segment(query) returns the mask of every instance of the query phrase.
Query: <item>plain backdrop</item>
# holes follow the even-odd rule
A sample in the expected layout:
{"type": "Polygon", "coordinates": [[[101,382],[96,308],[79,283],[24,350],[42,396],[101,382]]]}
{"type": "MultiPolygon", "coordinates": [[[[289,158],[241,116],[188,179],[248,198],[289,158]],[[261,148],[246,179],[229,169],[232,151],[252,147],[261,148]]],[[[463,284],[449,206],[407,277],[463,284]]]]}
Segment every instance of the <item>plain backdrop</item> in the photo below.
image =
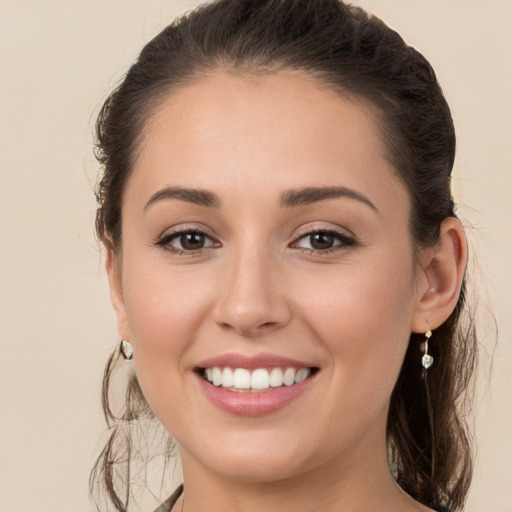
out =
{"type": "MultiPolygon", "coordinates": [[[[104,428],[100,407],[100,386],[103,367],[109,352],[118,342],[101,255],[93,234],[94,186],[98,167],[92,154],[94,118],[103,99],[125,72],[143,44],[180,13],[199,3],[179,0],[0,0],[0,512],[91,512],[87,490],[88,472],[101,447],[99,440],[104,428]]],[[[361,0],[356,2],[379,15],[432,61],[453,111],[459,143],[453,183],[460,214],[468,228],[472,258],[478,257],[479,267],[473,267],[473,293],[480,303],[481,367],[475,410],[475,436],[478,447],[476,472],[467,512],[512,512],[512,374],[512,261],[511,155],[512,83],[512,4],[511,0],[361,0]]]]}

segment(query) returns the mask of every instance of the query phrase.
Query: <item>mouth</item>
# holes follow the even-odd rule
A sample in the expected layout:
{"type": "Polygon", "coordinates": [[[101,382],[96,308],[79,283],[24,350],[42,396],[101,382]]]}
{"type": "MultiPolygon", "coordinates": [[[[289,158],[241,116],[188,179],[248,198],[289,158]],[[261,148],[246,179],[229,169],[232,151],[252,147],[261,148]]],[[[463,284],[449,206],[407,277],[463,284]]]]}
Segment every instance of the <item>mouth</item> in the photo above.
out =
{"type": "Polygon", "coordinates": [[[292,366],[257,368],[230,367],[212,366],[214,367],[197,368],[196,371],[200,377],[211,385],[225,390],[238,393],[259,393],[275,391],[284,388],[289,388],[297,385],[316,374],[320,369],[316,367],[296,367],[292,366]]]}
{"type": "Polygon", "coordinates": [[[248,354],[232,353],[226,353],[200,362],[194,369],[199,386],[206,398],[217,408],[230,415],[256,417],[274,413],[294,403],[299,403],[299,398],[307,394],[317,380],[316,376],[320,371],[320,367],[314,366],[302,361],[271,353],[248,354]]]}

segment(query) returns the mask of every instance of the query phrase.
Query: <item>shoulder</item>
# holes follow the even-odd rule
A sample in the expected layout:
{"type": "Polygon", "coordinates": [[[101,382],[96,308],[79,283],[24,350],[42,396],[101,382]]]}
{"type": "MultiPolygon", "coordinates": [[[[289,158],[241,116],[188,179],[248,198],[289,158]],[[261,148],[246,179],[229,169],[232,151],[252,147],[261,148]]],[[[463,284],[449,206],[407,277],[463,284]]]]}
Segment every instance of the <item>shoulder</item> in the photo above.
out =
{"type": "Polygon", "coordinates": [[[183,491],[183,484],[181,484],[166,501],[161,504],[154,512],[170,512],[178,499],[181,495],[183,491]]]}

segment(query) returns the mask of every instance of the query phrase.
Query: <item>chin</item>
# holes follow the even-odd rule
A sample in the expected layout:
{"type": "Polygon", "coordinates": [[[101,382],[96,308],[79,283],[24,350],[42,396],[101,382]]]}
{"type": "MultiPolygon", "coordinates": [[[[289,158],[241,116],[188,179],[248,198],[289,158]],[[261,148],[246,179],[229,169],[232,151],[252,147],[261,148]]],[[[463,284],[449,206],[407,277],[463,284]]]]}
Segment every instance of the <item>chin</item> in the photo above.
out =
{"type": "Polygon", "coordinates": [[[259,457],[247,458],[241,458],[240,455],[232,458],[228,457],[220,463],[218,461],[210,468],[215,472],[223,475],[227,478],[249,483],[269,483],[288,479],[306,471],[304,464],[296,463],[291,465],[289,460],[280,457],[266,456],[262,457],[260,453],[259,457]]]}
{"type": "Polygon", "coordinates": [[[239,436],[214,436],[215,443],[204,443],[200,452],[192,453],[185,450],[184,465],[191,456],[202,466],[217,474],[233,480],[255,483],[266,483],[284,480],[307,472],[325,462],[318,451],[311,448],[313,453],[308,457],[308,443],[301,442],[297,439],[290,439],[290,434],[274,433],[274,436],[268,431],[264,434],[256,432],[239,436]]]}

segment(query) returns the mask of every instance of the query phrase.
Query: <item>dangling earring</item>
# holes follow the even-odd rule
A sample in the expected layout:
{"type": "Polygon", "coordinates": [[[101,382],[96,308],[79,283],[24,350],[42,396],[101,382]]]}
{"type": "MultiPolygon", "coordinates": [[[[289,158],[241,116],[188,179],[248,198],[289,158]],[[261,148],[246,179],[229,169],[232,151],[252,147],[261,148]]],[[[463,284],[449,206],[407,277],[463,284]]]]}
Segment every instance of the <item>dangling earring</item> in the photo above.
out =
{"type": "Polygon", "coordinates": [[[428,344],[429,340],[432,335],[432,331],[429,329],[425,334],[425,338],[426,338],[423,344],[424,348],[424,354],[422,358],[422,365],[425,369],[426,370],[433,364],[434,360],[432,356],[428,354],[428,344]]]}
{"type": "Polygon", "coordinates": [[[124,340],[121,340],[120,347],[120,351],[124,359],[129,360],[131,360],[133,356],[133,350],[132,345],[128,342],[124,340]]]}

